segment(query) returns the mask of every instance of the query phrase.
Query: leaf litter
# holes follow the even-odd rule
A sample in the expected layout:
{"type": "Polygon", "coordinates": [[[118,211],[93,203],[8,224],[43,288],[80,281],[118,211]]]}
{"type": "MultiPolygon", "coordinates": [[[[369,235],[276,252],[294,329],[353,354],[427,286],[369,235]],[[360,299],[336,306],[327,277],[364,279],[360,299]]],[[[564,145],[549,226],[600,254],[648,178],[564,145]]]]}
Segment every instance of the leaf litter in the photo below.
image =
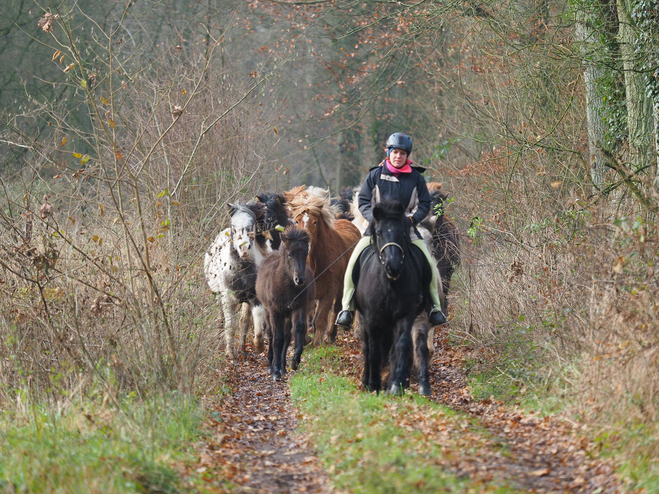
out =
{"type": "MultiPolygon", "coordinates": [[[[544,417],[509,406],[493,399],[477,401],[470,395],[464,371],[467,354],[464,348],[450,348],[446,335],[437,330],[435,344],[438,350],[431,366],[432,401],[464,414],[448,419],[441,410],[429,412],[427,406],[406,400],[403,406],[393,402],[387,405],[396,418],[396,424],[412,432],[421,432],[424,439],[441,445],[443,454],[433,460],[438,468],[445,469],[481,484],[513,485],[516,492],[554,492],[615,493],[628,491],[611,461],[598,458],[597,445],[583,436],[581,425],[557,416],[544,417]]],[[[198,469],[209,467],[230,486],[219,489],[234,492],[333,492],[328,476],[323,470],[309,438],[296,432],[299,420],[307,420],[292,406],[287,380],[274,382],[268,374],[264,356],[247,352],[231,372],[229,379],[233,392],[225,397],[216,409],[221,419],[214,421],[215,436],[201,447],[198,469]]],[[[337,340],[343,351],[337,366],[340,373],[359,383],[362,366],[360,344],[352,335],[341,335],[337,340]]]]}
{"type": "Polygon", "coordinates": [[[296,432],[300,414],[291,403],[287,380],[274,382],[267,370],[265,357],[248,351],[239,360],[229,375],[229,385],[232,390],[215,409],[217,419],[212,420],[213,438],[199,445],[199,464],[196,468],[209,467],[207,480],[215,484],[219,492],[300,493],[331,493],[328,477],[323,471],[313,449],[305,437],[296,432]],[[218,477],[212,477],[210,468],[218,477]],[[219,485],[221,479],[226,485],[219,485]]]}

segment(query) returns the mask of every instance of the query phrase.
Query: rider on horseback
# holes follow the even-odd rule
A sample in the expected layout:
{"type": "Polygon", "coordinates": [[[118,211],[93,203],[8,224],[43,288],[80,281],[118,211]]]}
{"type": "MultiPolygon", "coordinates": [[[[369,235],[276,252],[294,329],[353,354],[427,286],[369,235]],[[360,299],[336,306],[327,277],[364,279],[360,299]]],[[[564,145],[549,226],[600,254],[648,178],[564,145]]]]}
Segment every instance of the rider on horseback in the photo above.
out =
{"type": "MultiPolygon", "coordinates": [[[[412,161],[408,159],[412,151],[412,140],[408,135],[401,133],[394,133],[387,139],[387,158],[378,166],[371,169],[359,193],[358,200],[359,210],[367,221],[372,221],[372,208],[374,204],[386,199],[395,200],[406,206],[406,214],[410,221],[410,235],[412,242],[425,254],[432,271],[432,279],[429,287],[433,305],[429,315],[429,322],[433,327],[447,322],[441,306],[438,290],[438,276],[435,264],[427,248],[416,227],[428,214],[431,204],[431,199],[425,180],[421,174],[425,169],[421,167],[411,167],[412,161]]],[[[353,269],[363,250],[371,244],[370,236],[363,236],[353,251],[345,273],[342,309],[337,316],[336,324],[348,328],[352,325],[354,306],[353,297],[355,290],[352,273],[353,269]]]]}

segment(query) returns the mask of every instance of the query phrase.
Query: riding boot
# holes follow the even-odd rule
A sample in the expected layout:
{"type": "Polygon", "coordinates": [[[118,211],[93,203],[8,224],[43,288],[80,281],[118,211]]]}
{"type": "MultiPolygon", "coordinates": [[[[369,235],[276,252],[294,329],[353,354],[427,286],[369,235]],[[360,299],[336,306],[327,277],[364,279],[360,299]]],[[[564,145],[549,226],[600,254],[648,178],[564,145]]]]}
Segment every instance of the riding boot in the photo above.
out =
{"type": "Polygon", "coordinates": [[[430,310],[429,316],[429,322],[432,327],[442,325],[448,323],[445,315],[440,308],[435,307],[430,310]]]}
{"type": "Polygon", "coordinates": [[[341,310],[338,314],[336,319],[335,324],[344,328],[345,330],[349,330],[352,324],[353,320],[353,312],[349,310],[341,310]]]}
{"type": "Polygon", "coordinates": [[[342,309],[337,315],[335,323],[337,326],[341,326],[344,330],[348,331],[352,325],[354,309],[354,299],[355,287],[352,276],[353,269],[362,251],[370,245],[370,237],[365,236],[358,242],[353,251],[347,266],[344,278],[344,286],[342,300],[342,309]]]}

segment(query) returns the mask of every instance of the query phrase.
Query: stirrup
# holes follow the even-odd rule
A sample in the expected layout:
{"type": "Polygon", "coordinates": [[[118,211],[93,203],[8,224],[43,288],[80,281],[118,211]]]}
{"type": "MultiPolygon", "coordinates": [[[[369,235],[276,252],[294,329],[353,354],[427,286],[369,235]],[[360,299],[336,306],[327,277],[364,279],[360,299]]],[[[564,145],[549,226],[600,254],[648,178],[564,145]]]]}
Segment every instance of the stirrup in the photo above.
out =
{"type": "Polygon", "coordinates": [[[335,324],[342,327],[347,330],[351,327],[353,320],[353,315],[352,311],[345,310],[341,310],[338,314],[336,319],[335,324]]]}
{"type": "Polygon", "coordinates": [[[432,327],[442,325],[447,323],[446,317],[442,310],[438,308],[432,308],[429,314],[429,322],[432,327]]]}

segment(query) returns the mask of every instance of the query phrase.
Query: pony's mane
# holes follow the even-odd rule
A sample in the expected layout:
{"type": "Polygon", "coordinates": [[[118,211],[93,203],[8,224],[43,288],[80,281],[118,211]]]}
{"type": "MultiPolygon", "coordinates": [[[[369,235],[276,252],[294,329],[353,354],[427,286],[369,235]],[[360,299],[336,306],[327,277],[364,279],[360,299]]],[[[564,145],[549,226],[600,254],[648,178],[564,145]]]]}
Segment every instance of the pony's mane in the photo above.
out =
{"type": "Polygon", "coordinates": [[[275,201],[279,199],[280,204],[285,205],[286,199],[283,194],[279,194],[275,192],[261,192],[256,195],[256,199],[261,203],[267,205],[271,201],[275,201]]]}
{"type": "MultiPolygon", "coordinates": [[[[399,202],[394,200],[386,199],[385,200],[374,205],[374,209],[377,208],[381,210],[383,214],[383,218],[386,220],[403,220],[405,217],[405,207],[399,202]]],[[[375,229],[377,222],[375,219],[369,224],[368,229],[369,235],[375,236],[375,229]]],[[[409,228],[404,228],[405,238],[409,239],[409,228]]],[[[411,226],[411,225],[408,221],[406,225],[411,226]]]]}
{"type": "Polygon", "coordinates": [[[257,220],[261,218],[265,215],[265,205],[257,201],[250,200],[246,202],[239,201],[231,205],[234,210],[235,210],[232,215],[239,211],[244,212],[252,216],[257,220]]]}
{"type": "Polygon", "coordinates": [[[337,211],[336,207],[331,205],[329,194],[325,189],[321,189],[314,186],[312,190],[297,194],[295,197],[288,201],[288,206],[292,213],[293,219],[307,210],[310,214],[318,217],[329,226],[333,226],[335,215],[337,211]]]}
{"type": "Polygon", "coordinates": [[[430,182],[426,184],[429,191],[430,192],[437,191],[441,191],[441,189],[443,184],[438,182],[430,182]]]}
{"type": "Polygon", "coordinates": [[[305,193],[306,189],[306,185],[301,185],[291,189],[288,191],[283,192],[283,194],[282,194],[285,199],[287,203],[294,199],[295,198],[305,193]]]}
{"type": "Polygon", "coordinates": [[[282,234],[282,240],[289,242],[303,242],[310,243],[310,237],[307,231],[301,228],[299,228],[293,225],[289,225],[291,226],[287,226],[282,234]]]}

